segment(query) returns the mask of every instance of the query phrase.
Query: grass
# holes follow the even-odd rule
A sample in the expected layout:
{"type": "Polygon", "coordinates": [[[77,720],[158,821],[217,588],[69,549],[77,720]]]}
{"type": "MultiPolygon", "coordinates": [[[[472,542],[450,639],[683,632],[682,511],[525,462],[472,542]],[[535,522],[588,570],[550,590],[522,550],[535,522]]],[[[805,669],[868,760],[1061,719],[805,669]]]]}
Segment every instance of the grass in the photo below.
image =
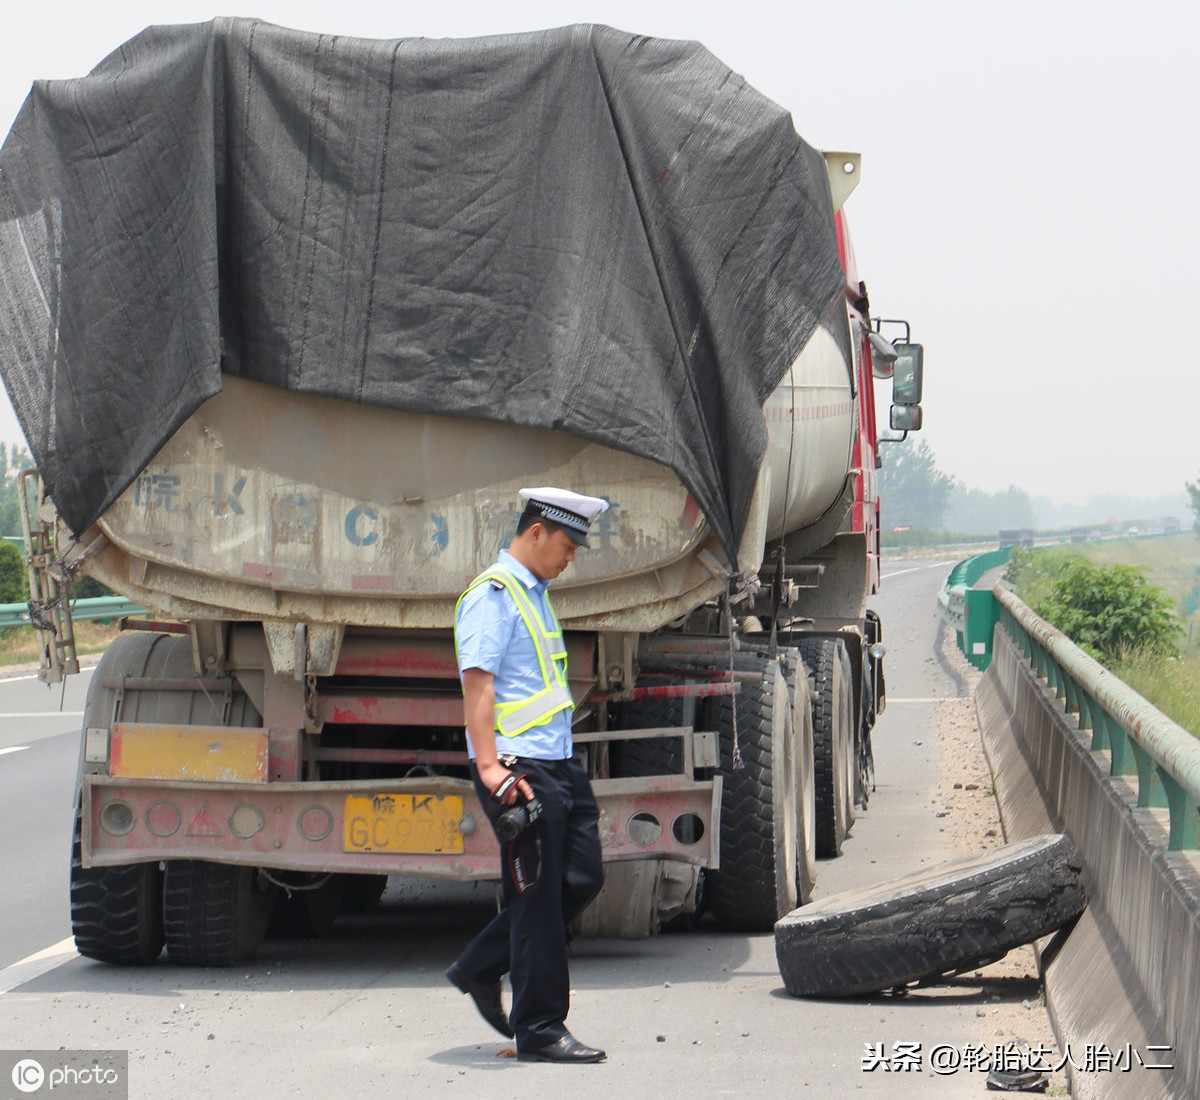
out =
{"type": "MultiPolygon", "coordinates": [[[[37,662],[39,658],[39,643],[33,627],[23,626],[0,629],[0,666],[37,662]]],[[[76,648],[79,655],[103,652],[119,633],[115,626],[98,621],[80,621],[75,624],[76,648]]]]}
{"type": "Polygon", "coordinates": [[[1185,616],[1189,597],[1200,583],[1200,538],[1191,530],[1177,535],[1083,543],[1039,550],[1028,567],[1014,581],[1020,597],[1028,604],[1045,590],[1058,565],[1072,554],[1082,555],[1099,565],[1119,564],[1144,568],[1148,582],[1162,588],[1175,604],[1184,626],[1182,655],[1174,658],[1134,652],[1109,665],[1119,678],[1182,727],[1200,738],[1200,609],[1185,616]]]}
{"type": "MultiPolygon", "coordinates": [[[[1141,538],[1129,538],[1097,543],[1076,544],[1070,547],[1100,565],[1118,564],[1144,567],[1148,583],[1161,587],[1173,601],[1181,617],[1188,597],[1200,583],[1200,536],[1190,531],[1176,535],[1141,538]]],[[[1192,640],[1200,640],[1200,613],[1194,613],[1184,620],[1192,640]]]]}
{"type": "Polygon", "coordinates": [[[1194,735],[1200,736],[1200,656],[1193,651],[1176,658],[1165,658],[1135,651],[1113,665],[1112,671],[1125,683],[1136,691],[1169,717],[1194,735]]]}

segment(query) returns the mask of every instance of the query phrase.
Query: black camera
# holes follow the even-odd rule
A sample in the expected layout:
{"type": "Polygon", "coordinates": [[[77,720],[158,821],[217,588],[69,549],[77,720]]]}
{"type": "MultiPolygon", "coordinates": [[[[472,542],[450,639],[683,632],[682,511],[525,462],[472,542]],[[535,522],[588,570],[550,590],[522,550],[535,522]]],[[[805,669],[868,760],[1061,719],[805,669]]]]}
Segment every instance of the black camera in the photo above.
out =
{"type": "Polygon", "coordinates": [[[496,817],[494,829],[500,842],[507,843],[515,839],[527,828],[535,823],[541,814],[541,803],[535,796],[506,809],[496,817]]]}

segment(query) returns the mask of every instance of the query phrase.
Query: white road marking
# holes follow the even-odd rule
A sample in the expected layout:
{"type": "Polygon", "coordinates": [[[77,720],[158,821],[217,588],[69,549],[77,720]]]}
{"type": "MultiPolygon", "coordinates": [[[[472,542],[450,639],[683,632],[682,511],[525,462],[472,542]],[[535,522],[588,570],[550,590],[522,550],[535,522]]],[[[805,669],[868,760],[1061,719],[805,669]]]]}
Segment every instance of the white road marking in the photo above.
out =
{"type": "Polygon", "coordinates": [[[68,937],[60,942],[31,955],[7,967],[0,971],[0,995],[1,995],[54,969],[73,958],[79,957],[73,937],[68,937]]]}
{"type": "MultiPolygon", "coordinates": [[[[6,676],[0,668],[0,685],[25,681],[39,680],[41,676],[37,673],[7,675],[6,676]]],[[[84,676],[89,675],[95,671],[95,663],[88,665],[81,665],[79,675],[84,676]]]]}
{"type": "Polygon", "coordinates": [[[954,561],[930,563],[925,565],[911,567],[893,572],[881,572],[881,577],[885,579],[891,578],[926,569],[952,567],[958,563],[954,561]]]}
{"type": "Polygon", "coordinates": [[[0,748],[0,755],[27,750],[29,746],[22,745],[20,746],[13,746],[2,748],[0,748]]]}
{"type": "Polygon", "coordinates": [[[0,713],[0,719],[19,718],[66,717],[80,717],[85,713],[82,711],[63,711],[55,710],[53,711],[29,712],[16,712],[0,713]]]}

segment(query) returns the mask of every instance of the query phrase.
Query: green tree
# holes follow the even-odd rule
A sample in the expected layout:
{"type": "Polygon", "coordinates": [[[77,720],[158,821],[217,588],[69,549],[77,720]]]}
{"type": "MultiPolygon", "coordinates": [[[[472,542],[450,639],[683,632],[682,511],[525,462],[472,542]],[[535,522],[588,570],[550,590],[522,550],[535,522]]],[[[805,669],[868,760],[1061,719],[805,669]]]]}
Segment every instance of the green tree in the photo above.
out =
{"type": "Polygon", "coordinates": [[[21,470],[33,467],[34,463],[27,450],[18,444],[0,444],[0,536],[21,536],[20,503],[18,497],[18,484],[17,477],[21,470]]]}
{"type": "Polygon", "coordinates": [[[1022,600],[1032,608],[1036,608],[1040,603],[1048,598],[1052,588],[1068,564],[1083,557],[1076,550],[1064,547],[1022,548],[1015,547],[1010,554],[1003,578],[1012,584],[1022,600]]]}
{"type": "Polygon", "coordinates": [[[933,451],[923,439],[916,447],[909,441],[885,445],[880,448],[883,461],[879,474],[881,506],[885,528],[905,526],[935,530],[941,528],[951,492],[955,483],[953,477],[938,470],[933,451]]]}
{"type": "Polygon", "coordinates": [[[8,604],[25,602],[28,598],[27,572],[23,555],[16,545],[6,539],[0,539],[0,603],[8,604]]]}
{"type": "Polygon", "coordinates": [[[1172,655],[1177,652],[1182,626],[1173,609],[1172,602],[1160,588],[1147,583],[1143,568],[1115,564],[1107,567],[1098,566],[1083,557],[1071,557],[1065,561],[1046,594],[1032,601],[1030,605],[1035,613],[1056,627],[1093,656],[1107,663],[1121,659],[1128,651],[1137,650],[1162,655],[1172,655]]]}
{"type": "Polygon", "coordinates": [[[1196,517],[1194,528],[1200,534],[1200,482],[1197,483],[1185,482],[1185,486],[1190,498],[1190,507],[1196,517]]]}

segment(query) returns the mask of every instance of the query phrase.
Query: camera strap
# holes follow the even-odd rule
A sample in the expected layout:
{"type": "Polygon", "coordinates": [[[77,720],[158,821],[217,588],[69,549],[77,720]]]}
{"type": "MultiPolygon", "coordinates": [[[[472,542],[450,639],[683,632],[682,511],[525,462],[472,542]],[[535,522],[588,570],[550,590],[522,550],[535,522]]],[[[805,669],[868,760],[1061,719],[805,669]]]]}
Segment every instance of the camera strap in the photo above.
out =
{"type": "Polygon", "coordinates": [[[510,772],[506,777],[489,795],[489,801],[493,801],[501,803],[512,788],[523,779],[528,779],[527,773],[515,774],[510,772]]]}
{"type": "Polygon", "coordinates": [[[513,884],[518,894],[532,893],[537,887],[540,874],[542,858],[542,845],[541,830],[535,826],[522,831],[508,846],[508,870],[513,884]]]}

